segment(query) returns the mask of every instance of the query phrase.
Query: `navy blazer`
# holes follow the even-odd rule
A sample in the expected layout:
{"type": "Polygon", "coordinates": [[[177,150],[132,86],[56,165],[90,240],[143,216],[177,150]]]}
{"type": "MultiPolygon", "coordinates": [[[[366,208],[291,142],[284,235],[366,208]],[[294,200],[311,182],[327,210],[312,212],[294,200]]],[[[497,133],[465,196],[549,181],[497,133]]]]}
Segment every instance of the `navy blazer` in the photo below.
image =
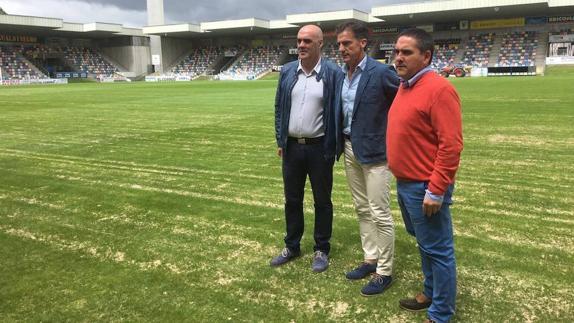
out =
{"type": "MultiPolygon", "coordinates": [[[[386,141],[387,119],[389,110],[398,90],[400,82],[395,70],[392,66],[382,64],[369,56],[357,88],[354,104],[351,127],[351,142],[354,155],[361,164],[369,164],[385,162],[387,158],[386,151],[386,141]]],[[[343,120],[344,122],[342,94],[343,81],[338,82],[336,102],[337,110],[335,119],[337,135],[337,159],[344,152],[343,120]]]]}
{"type": "MultiPolygon", "coordinates": [[[[324,136],[325,159],[330,159],[334,160],[336,151],[336,139],[335,118],[334,113],[336,109],[335,103],[337,95],[335,91],[343,76],[341,69],[335,64],[323,56],[321,59],[321,69],[317,77],[323,80],[323,119],[325,138],[324,136]]],[[[286,64],[282,67],[276,93],[275,104],[275,131],[277,146],[281,148],[286,154],[291,104],[291,93],[298,79],[297,70],[299,62],[298,60],[286,64]]]]}

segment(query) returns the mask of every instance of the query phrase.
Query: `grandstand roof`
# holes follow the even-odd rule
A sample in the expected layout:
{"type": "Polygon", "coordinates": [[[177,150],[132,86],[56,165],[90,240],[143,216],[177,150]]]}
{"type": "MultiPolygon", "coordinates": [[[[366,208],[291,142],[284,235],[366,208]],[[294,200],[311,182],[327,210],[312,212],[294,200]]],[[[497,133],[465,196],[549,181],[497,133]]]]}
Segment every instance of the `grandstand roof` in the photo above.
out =
{"type": "Polygon", "coordinates": [[[343,21],[356,20],[384,27],[409,26],[439,22],[520,17],[529,16],[544,16],[561,15],[574,12],[574,0],[433,0],[421,2],[389,5],[372,8],[370,14],[356,9],[287,15],[284,20],[268,20],[257,18],[204,22],[197,24],[191,23],[151,26],[141,28],[126,28],[119,24],[95,22],[91,23],[70,23],[57,18],[38,17],[0,14],[0,32],[44,36],[65,36],[95,38],[154,35],[185,38],[207,37],[256,33],[272,33],[283,30],[292,31],[305,24],[317,24],[326,29],[331,29],[343,21]]]}
{"type": "Polygon", "coordinates": [[[290,30],[295,30],[301,26],[307,24],[315,24],[320,25],[325,28],[331,28],[344,21],[353,20],[363,21],[368,23],[375,22],[383,21],[367,13],[353,9],[346,10],[288,15],[285,20],[267,20],[255,18],[209,22],[202,23],[198,25],[185,24],[157,26],[147,26],[143,28],[144,34],[150,35],[154,35],[182,37],[187,37],[191,38],[205,36],[242,34],[253,32],[261,33],[274,32],[281,29],[290,30]],[[194,26],[193,30],[186,32],[189,26],[194,26]]]}
{"type": "Polygon", "coordinates": [[[268,20],[253,18],[238,20],[219,21],[196,24],[186,24],[155,26],[147,26],[143,28],[143,33],[147,35],[154,35],[189,38],[203,37],[217,35],[224,35],[245,34],[251,32],[265,33],[270,32],[275,32],[279,29],[294,29],[306,24],[317,24],[328,30],[344,21],[353,19],[381,26],[405,26],[430,23],[466,20],[509,18],[531,16],[543,16],[562,15],[566,12],[574,12],[574,0],[432,0],[419,2],[389,5],[371,8],[371,13],[367,13],[353,9],[336,11],[287,15],[285,20],[268,20]]]}
{"type": "Polygon", "coordinates": [[[57,18],[38,17],[13,15],[0,15],[0,32],[6,33],[27,34],[39,36],[73,36],[95,38],[99,38],[119,36],[143,36],[142,30],[137,28],[126,28],[119,24],[95,22],[93,23],[73,23],[65,22],[61,19],[57,18]]]}
{"type": "Polygon", "coordinates": [[[399,26],[437,22],[438,21],[487,19],[508,18],[530,16],[542,16],[561,15],[565,13],[565,9],[574,10],[574,1],[570,0],[482,0],[478,1],[474,0],[448,0],[444,1],[429,1],[413,3],[389,5],[372,8],[371,13],[372,15],[385,21],[385,25],[395,25],[399,26]]]}

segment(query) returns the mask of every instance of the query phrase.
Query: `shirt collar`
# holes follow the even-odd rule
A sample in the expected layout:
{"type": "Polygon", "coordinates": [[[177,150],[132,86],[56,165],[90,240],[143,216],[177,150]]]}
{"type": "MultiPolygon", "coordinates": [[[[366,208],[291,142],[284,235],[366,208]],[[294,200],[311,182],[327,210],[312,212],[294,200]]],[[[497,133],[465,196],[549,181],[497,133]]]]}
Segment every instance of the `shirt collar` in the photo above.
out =
{"type": "MultiPolygon", "coordinates": [[[[309,75],[310,75],[314,72],[313,71],[318,75],[319,75],[321,68],[321,66],[322,58],[320,57],[317,63],[309,75]]],[[[305,73],[302,67],[301,60],[299,60],[298,68],[297,69],[297,73],[298,73],[302,72],[305,73]]]]}
{"type": "MultiPolygon", "coordinates": [[[[360,69],[360,71],[364,71],[366,67],[367,61],[367,56],[365,53],[365,55],[358,65],[357,64],[357,69],[360,69]]],[[[348,72],[348,68],[347,64],[344,64],[342,68],[346,75],[348,72]]]]}
{"type": "Polygon", "coordinates": [[[403,80],[405,79],[400,78],[400,81],[404,89],[405,88],[409,88],[415,85],[416,82],[425,74],[433,70],[431,66],[429,65],[418,72],[408,80],[403,80]]]}

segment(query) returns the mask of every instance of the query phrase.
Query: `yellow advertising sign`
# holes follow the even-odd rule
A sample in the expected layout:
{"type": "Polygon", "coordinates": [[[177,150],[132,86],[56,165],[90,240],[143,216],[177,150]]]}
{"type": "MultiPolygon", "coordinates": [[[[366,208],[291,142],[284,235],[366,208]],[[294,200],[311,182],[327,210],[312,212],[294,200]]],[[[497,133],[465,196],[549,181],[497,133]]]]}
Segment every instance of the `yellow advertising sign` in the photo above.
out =
{"type": "Polygon", "coordinates": [[[37,37],[33,36],[28,36],[12,35],[8,35],[0,34],[0,42],[8,42],[29,43],[34,43],[38,42],[38,41],[37,37]]]}
{"type": "Polygon", "coordinates": [[[257,40],[252,40],[251,44],[253,48],[254,47],[261,47],[265,46],[265,42],[264,40],[256,39],[257,40]]]}
{"type": "Polygon", "coordinates": [[[524,17],[520,18],[500,19],[489,20],[472,21],[470,25],[470,29],[488,29],[499,28],[516,27],[520,27],[525,25],[525,18],[524,17]]]}

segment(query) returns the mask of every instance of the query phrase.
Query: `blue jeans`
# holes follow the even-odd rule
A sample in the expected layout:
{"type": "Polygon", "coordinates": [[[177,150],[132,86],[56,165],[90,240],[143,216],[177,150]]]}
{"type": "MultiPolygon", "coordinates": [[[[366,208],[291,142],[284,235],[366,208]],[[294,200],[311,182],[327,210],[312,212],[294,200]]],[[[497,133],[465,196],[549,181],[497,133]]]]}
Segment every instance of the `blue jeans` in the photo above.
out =
{"type": "Polygon", "coordinates": [[[325,159],[325,150],[322,143],[304,145],[289,140],[286,152],[283,157],[282,168],[284,185],[286,230],[285,243],[286,247],[294,251],[300,251],[300,242],[303,235],[304,227],[303,202],[306,178],[309,176],[313,195],[315,215],[314,228],[315,251],[319,250],[328,254],[330,250],[330,239],[332,234],[333,208],[331,197],[333,182],[333,169],[334,159],[325,159]]]}
{"type": "Polygon", "coordinates": [[[420,251],[424,281],[424,287],[423,294],[433,301],[428,310],[428,317],[438,322],[448,322],[455,310],[456,286],[456,264],[454,251],[453,234],[451,216],[449,208],[452,203],[452,193],[455,185],[450,185],[444,196],[444,201],[438,213],[429,218],[424,215],[422,207],[426,189],[428,184],[424,182],[417,182],[397,181],[398,200],[407,232],[415,237],[420,251]]]}

